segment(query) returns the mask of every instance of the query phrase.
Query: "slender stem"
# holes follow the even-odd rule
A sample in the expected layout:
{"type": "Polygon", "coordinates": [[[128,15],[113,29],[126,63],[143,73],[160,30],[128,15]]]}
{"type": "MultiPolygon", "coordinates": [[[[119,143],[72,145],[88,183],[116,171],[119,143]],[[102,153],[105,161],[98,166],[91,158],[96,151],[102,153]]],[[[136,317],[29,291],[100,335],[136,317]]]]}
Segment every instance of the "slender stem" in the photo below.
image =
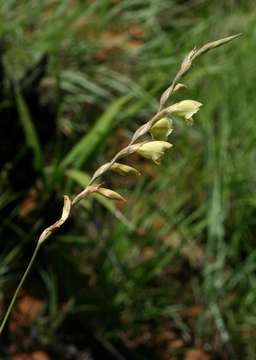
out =
{"type": "Polygon", "coordinates": [[[0,329],[0,335],[2,334],[4,327],[8,319],[14,305],[25,280],[26,280],[27,276],[28,275],[36,257],[39,250],[41,244],[38,242],[35,249],[33,254],[25,271],[19,283],[14,294],[7,310],[1,324],[0,329]]]}

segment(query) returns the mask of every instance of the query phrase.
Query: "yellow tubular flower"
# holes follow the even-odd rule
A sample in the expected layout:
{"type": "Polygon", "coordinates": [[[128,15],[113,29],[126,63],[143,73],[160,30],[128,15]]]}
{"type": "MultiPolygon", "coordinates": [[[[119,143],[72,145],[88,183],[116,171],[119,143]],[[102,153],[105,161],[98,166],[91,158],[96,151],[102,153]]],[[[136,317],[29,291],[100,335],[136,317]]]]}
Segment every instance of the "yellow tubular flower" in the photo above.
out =
{"type": "Polygon", "coordinates": [[[169,143],[164,141],[152,141],[145,143],[139,147],[136,151],[138,154],[148,159],[153,160],[157,165],[158,163],[159,165],[161,156],[164,155],[165,151],[172,147],[172,144],[169,143]]]}
{"type": "Polygon", "coordinates": [[[150,132],[151,135],[153,140],[167,141],[169,135],[171,134],[173,130],[172,125],[172,120],[166,117],[163,118],[159,120],[151,127],[150,132]]]}
{"type": "Polygon", "coordinates": [[[183,118],[187,121],[192,122],[193,122],[193,115],[197,113],[202,105],[201,103],[193,100],[184,100],[172,105],[168,108],[168,113],[175,116],[183,118]]]}

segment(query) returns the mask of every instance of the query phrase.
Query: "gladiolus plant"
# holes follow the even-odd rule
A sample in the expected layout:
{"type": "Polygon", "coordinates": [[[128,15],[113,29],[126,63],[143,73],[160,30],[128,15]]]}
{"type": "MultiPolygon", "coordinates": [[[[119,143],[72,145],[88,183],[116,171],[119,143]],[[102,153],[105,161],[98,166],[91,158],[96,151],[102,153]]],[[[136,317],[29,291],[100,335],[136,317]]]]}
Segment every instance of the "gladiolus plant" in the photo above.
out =
{"type": "Polygon", "coordinates": [[[80,201],[88,196],[92,193],[96,193],[113,200],[121,201],[125,200],[122,196],[113,190],[102,186],[97,180],[106,172],[113,171],[121,175],[140,175],[138,170],[120,161],[129,156],[130,154],[135,153],[158,164],[161,158],[173,145],[168,142],[168,136],[173,132],[173,118],[180,118],[189,123],[193,122],[193,117],[199,110],[202,104],[194,100],[185,100],[172,104],[167,105],[173,95],[187,86],[178,82],[190,69],[194,60],[201,55],[212,49],[229,42],[239,36],[238,34],[215,41],[206,44],[199,49],[195,48],[185,57],[181,64],[180,68],[169,87],[165,90],[160,99],[159,110],[152,118],[137,129],[133,135],[128,146],[121,150],[108,162],[97,169],[91,178],[87,187],[83,190],[71,200],[69,196],[64,195],[64,204],[62,214],[59,220],[44,230],[39,237],[34,252],[13,296],[0,325],[0,334],[2,333],[5,325],[11,312],[21,288],[34,262],[40,248],[46,241],[70,216],[72,208],[80,201]]]}

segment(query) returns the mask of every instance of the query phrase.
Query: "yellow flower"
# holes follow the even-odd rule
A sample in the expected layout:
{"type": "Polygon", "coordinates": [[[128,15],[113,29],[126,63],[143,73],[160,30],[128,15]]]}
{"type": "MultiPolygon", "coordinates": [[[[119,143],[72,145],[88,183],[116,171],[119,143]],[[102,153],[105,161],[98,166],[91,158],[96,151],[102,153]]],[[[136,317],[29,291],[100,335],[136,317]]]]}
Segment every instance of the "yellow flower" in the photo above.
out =
{"type": "Polygon", "coordinates": [[[151,135],[153,140],[167,141],[169,135],[171,134],[173,130],[172,125],[172,120],[166,117],[163,118],[159,120],[151,127],[150,132],[151,135]]]}
{"type": "Polygon", "coordinates": [[[184,118],[187,121],[193,122],[193,115],[199,111],[199,109],[202,105],[201,103],[193,100],[184,100],[172,105],[168,108],[168,113],[178,117],[184,118]]]}
{"type": "Polygon", "coordinates": [[[169,143],[164,141],[151,141],[141,145],[136,151],[138,154],[148,159],[153,160],[157,165],[158,163],[159,165],[161,156],[164,155],[165,151],[172,147],[172,144],[169,143]]]}

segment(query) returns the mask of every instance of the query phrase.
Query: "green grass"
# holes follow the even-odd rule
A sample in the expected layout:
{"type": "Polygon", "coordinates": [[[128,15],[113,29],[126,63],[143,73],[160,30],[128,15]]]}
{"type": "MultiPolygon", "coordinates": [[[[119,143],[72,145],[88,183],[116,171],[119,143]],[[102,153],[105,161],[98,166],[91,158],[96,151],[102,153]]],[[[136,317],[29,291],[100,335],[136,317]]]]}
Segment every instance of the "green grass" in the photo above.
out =
{"type": "MultiPolygon", "coordinates": [[[[186,97],[203,102],[203,107],[192,128],[175,121],[175,130],[171,137],[174,147],[160,168],[132,159],[143,175],[138,179],[105,178],[106,182],[118,189],[129,200],[124,208],[111,207],[108,203],[102,204],[96,199],[81,203],[62,232],[52,238],[42,252],[25,288],[31,295],[42,299],[44,305],[40,316],[23,333],[22,338],[31,338],[34,330],[38,339],[27,349],[23,339],[20,343],[21,350],[52,349],[56,343],[64,349],[67,342],[83,349],[91,346],[93,353],[97,344],[115,359],[115,351],[130,359],[164,359],[172,355],[182,360],[187,348],[206,348],[221,359],[254,359],[256,351],[254,337],[256,323],[255,302],[255,243],[254,239],[256,204],[255,140],[256,134],[254,102],[256,76],[255,65],[255,7],[253,1],[228,1],[221,3],[209,1],[123,1],[115,3],[103,0],[69,5],[68,1],[43,2],[21,1],[0,1],[0,33],[3,40],[5,73],[4,82],[5,94],[0,105],[5,106],[12,82],[16,83],[42,55],[47,54],[49,59],[42,85],[41,99],[56,107],[56,137],[45,146],[41,144],[29,110],[30,104],[16,98],[24,133],[23,148],[33,148],[35,168],[40,169],[33,184],[22,192],[14,193],[8,182],[9,166],[4,166],[0,173],[1,249],[0,275],[1,297],[6,303],[25,267],[40,229],[55,220],[54,215],[61,205],[61,196],[66,188],[73,195],[86,180],[87,175],[110,158],[136,127],[150,117],[157,108],[160,95],[175,73],[182,58],[193,46],[238,32],[244,33],[240,39],[210,53],[195,63],[189,76],[183,81],[189,86],[177,99],[186,97]],[[162,333],[172,330],[184,341],[181,349],[157,340],[162,333]],[[35,193],[33,210],[25,217],[20,217],[21,201],[30,194],[31,187],[35,193]],[[194,317],[189,314],[194,305],[200,306],[200,314],[194,317]],[[141,334],[150,335],[149,340],[138,340],[141,334]],[[128,344],[137,341],[137,345],[129,348],[128,344]]],[[[17,334],[10,332],[11,342],[15,342],[17,334]]],[[[8,348],[4,342],[3,354],[8,348]]]]}

